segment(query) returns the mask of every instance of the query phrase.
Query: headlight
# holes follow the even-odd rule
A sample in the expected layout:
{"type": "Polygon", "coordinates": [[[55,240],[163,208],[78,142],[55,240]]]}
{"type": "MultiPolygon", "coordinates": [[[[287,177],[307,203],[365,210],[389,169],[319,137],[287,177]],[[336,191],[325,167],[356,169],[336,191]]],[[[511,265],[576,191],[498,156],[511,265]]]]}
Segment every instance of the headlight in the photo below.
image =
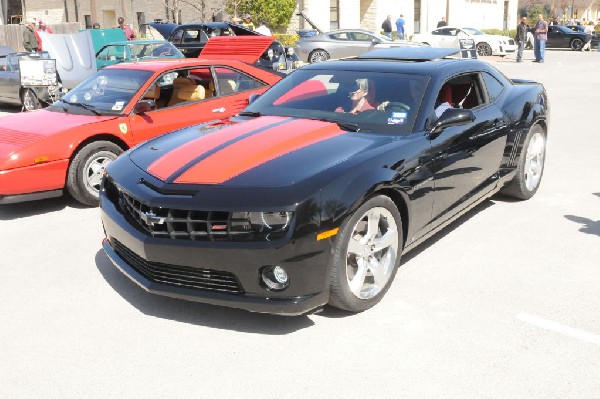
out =
{"type": "Polygon", "coordinates": [[[292,55],[294,54],[294,49],[292,47],[288,47],[287,49],[286,47],[286,51],[287,55],[291,56],[292,55]]]}
{"type": "Polygon", "coordinates": [[[288,230],[292,217],[292,212],[235,212],[232,214],[231,227],[232,231],[245,232],[269,233],[284,232],[288,230]]]}
{"type": "Polygon", "coordinates": [[[273,49],[268,49],[267,54],[268,58],[271,59],[274,57],[274,53],[273,49]]]}

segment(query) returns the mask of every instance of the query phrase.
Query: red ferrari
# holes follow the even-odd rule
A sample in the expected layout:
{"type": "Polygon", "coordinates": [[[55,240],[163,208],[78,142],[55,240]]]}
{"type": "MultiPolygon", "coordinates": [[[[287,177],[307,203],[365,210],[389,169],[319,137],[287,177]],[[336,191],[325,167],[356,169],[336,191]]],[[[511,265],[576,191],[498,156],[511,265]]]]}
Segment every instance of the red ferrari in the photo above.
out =
{"type": "Polygon", "coordinates": [[[0,205],[60,196],[65,188],[79,202],[89,205],[97,205],[100,182],[104,168],[121,153],[137,144],[164,133],[192,125],[232,116],[247,106],[250,94],[264,92],[268,87],[281,79],[278,74],[251,66],[271,43],[272,37],[216,38],[208,42],[214,46],[202,59],[167,59],[119,64],[105,68],[80,84],[46,109],[0,117],[0,205]]]}

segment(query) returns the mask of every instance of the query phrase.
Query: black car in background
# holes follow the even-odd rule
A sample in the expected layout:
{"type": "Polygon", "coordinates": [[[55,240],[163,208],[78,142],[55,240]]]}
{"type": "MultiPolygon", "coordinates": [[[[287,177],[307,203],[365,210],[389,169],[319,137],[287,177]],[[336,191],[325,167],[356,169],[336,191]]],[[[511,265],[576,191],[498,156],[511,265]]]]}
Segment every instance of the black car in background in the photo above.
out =
{"type": "MultiPolygon", "coordinates": [[[[149,35],[153,38],[165,38],[181,51],[187,58],[197,58],[200,54],[211,36],[236,36],[259,35],[259,33],[249,30],[239,25],[228,22],[203,22],[179,25],[167,22],[155,21],[156,22],[146,23],[141,27],[143,34],[149,35]],[[159,32],[162,37],[154,37],[150,28],[152,28],[159,32]]],[[[257,66],[267,69],[277,70],[283,72],[290,71],[302,65],[298,57],[293,52],[293,48],[286,48],[278,41],[274,41],[257,62],[257,66]]]]}
{"type": "MultiPolygon", "coordinates": [[[[586,26],[582,25],[566,25],[566,27],[576,32],[585,33],[586,26]]],[[[596,48],[598,44],[599,40],[599,36],[596,32],[591,34],[592,39],[591,46],[594,48],[596,48]]]]}
{"type": "MultiPolygon", "coordinates": [[[[570,48],[575,51],[580,51],[583,47],[585,43],[592,39],[592,35],[587,34],[583,32],[573,30],[566,26],[558,25],[549,25],[547,37],[546,48],[570,48]]],[[[534,34],[535,28],[530,28],[530,32],[534,34]]]]}

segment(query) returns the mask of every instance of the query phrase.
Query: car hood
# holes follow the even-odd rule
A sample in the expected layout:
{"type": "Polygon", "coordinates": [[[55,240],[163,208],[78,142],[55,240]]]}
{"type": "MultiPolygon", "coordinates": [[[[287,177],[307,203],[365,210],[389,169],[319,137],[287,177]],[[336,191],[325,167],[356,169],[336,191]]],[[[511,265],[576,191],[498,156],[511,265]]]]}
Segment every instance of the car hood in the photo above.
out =
{"type": "Polygon", "coordinates": [[[91,123],[96,123],[115,118],[114,116],[100,116],[76,115],[45,110],[37,110],[39,111],[20,113],[2,117],[2,123],[0,126],[0,159],[4,159],[19,150],[30,145],[71,129],[80,128],[91,123]]]}
{"type": "Polygon", "coordinates": [[[128,154],[132,162],[163,183],[188,185],[193,184],[234,186],[277,187],[287,186],[304,181],[309,178],[393,140],[390,136],[352,132],[341,129],[336,123],[285,117],[264,116],[235,124],[208,128],[193,127],[160,137],[143,144],[128,154]]]}

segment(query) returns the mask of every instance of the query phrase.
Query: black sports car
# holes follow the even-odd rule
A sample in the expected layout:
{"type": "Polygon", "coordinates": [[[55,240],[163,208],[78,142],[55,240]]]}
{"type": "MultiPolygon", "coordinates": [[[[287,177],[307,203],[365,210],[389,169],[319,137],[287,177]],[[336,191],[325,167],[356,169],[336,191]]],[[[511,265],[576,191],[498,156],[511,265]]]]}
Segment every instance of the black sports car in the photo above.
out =
{"type": "MultiPolygon", "coordinates": [[[[547,35],[546,48],[570,48],[573,50],[577,51],[581,50],[585,43],[592,39],[592,35],[577,31],[561,25],[549,25],[547,35]]],[[[530,28],[530,32],[534,34],[535,28],[530,28]]]]}
{"type": "Polygon", "coordinates": [[[539,82],[509,79],[487,63],[472,59],[449,59],[458,49],[422,48],[378,50],[355,58],[314,64],[300,69],[284,78],[232,119],[187,128],[150,141],[122,155],[107,167],[99,202],[106,236],[103,246],[110,259],[122,272],[149,292],[190,300],[281,314],[301,314],[325,304],[355,312],[373,307],[388,290],[403,254],[477,204],[498,192],[524,200],[536,194],[543,173],[549,113],[546,90],[539,82]]]}
{"type": "MultiPolygon", "coordinates": [[[[583,33],[585,34],[586,26],[582,25],[566,25],[566,27],[576,32],[583,33]]],[[[598,44],[599,38],[598,34],[594,32],[595,33],[591,33],[591,47],[595,49],[597,48],[598,44]]]]}

